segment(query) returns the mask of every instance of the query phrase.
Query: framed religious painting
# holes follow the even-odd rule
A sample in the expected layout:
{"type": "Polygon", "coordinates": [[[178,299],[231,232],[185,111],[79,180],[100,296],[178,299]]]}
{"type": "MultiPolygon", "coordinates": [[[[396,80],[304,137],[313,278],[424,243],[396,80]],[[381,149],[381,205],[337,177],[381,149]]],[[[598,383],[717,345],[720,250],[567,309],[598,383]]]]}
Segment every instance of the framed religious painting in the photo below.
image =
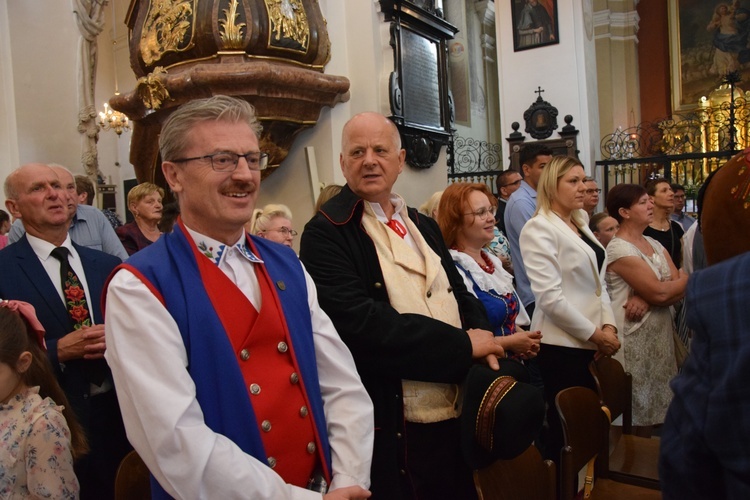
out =
{"type": "Polygon", "coordinates": [[[727,73],[738,71],[742,81],[739,86],[746,89],[750,88],[750,49],[747,44],[750,33],[750,0],[729,0],[725,1],[703,0],[669,0],[670,63],[671,69],[672,107],[674,112],[688,111],[697,107],[700,99],[719,86],[727,73]]]}
{"type": "Polygon", "coordinates": [[[514,52],[559,43],[558,18],[558,0],[511,0],[513,30],[514,52]]]}

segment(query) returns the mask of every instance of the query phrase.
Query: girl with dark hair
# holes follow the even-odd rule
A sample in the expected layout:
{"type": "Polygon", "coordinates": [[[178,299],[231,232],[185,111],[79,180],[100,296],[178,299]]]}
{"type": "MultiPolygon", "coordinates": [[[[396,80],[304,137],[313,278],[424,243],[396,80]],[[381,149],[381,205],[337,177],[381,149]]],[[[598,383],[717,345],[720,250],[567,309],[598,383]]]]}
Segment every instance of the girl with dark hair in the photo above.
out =
{"type": "Polygon", "coordinates": [[[44,330],[36,317],[33,306],[25,302],[0,300],[0,471],[0,498],[38,498],[77,499],[79,495],[79,484],[73,469],[73,460],[89,451],[85,437],[71,410],[67,409],[67,400],[55,377],[44,350],[44,330]]]}

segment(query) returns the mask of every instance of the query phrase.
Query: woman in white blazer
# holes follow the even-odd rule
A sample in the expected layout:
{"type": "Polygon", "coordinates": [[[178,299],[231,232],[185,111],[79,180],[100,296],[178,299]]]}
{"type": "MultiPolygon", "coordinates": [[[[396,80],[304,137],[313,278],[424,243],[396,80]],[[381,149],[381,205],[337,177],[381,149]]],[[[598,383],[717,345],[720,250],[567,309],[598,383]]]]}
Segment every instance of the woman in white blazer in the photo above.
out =
{"type": "Polygon", "coordinates": [[[563,442],[562,431],[554,400],[559,391],[572,386],[596,387],[587,365],[598,355],[614,355],[620,348],[614,316],[605,284],[606,252],[588,227],[583,207],[585,172],[577,159],[564,156],[556,156],[546,166],[541,175],[537,190],[537,207],[535,216],[526,223],[520,235],[520,245],[527,273],[536,302],[530,330],[541,330],[543,337],[538,359],[548,405],[549,434],[545,444],[545,451],[548,458],[558,461],[563,442]]]}

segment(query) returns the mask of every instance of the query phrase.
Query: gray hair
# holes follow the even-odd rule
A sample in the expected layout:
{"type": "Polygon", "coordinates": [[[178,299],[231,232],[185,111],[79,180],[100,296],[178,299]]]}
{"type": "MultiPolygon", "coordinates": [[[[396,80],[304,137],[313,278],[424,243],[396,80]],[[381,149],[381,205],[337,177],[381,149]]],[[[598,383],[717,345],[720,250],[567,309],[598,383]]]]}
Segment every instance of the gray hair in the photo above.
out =
{"type": "Polygon", "coordinates": [[[209,98],[194,100],[184,104],[171,114],[164,124],[159,139],[159,145],[161,157],[164,162],[176,159],[187,147],[187,136],[195,124],[206,121],[223,121],[237,123],[246,123],[259,138],[262,128],[256,116],[254,107],[246,101],[236,98],[222,95],[218,95],[209,98]]]}

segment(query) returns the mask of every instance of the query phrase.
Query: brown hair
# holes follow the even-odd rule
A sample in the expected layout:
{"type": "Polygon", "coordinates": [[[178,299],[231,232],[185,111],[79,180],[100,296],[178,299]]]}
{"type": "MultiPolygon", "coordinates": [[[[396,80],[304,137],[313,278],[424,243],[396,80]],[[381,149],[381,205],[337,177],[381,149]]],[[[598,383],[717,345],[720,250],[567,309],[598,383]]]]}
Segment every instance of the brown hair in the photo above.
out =
{"type": "Polygon", "coordinates": [[[593,215],[592,216],[589,221],[589,228],[593,233],[598,231],[598,227],[599,223],[606,219],[610,215],[606,212],[600,212],[593,215]]]}
{"type": "Polygon", "coordinates": [[[39,395],[43,398],[49,397],[58,405],[63,406],[62,413],[67,422],[71,436],[71,452],[74,459],[78,459],[87,453],[89,449],[84,432],[72,410],[64,393],[57,380],[47,357],[23,320],[20,314],[5,307],[0,307],[0,363],[4,363],[11,367],[14,371],[19,358],[26,350],[32,354],[32,361],[28,369],[21,376],[23,383],[29,387],[40,386],[39,395]]]}
{"type": "MultiPolygon", "coordinates": [[[[618,223],[622,223],[623,218],[619,211],[620,208],[630,208],[645,194],[647,194],[647,189],[637,184],[618,184],[611,189],[607,195],[606,205],[607,211],[618,223]]],[[[660,183],[659,181],[654,186],[660,183]]]]}
{"type": "Polygon", "coordinates": [[[474,191],[478,191],[486,195],[490,201],[494,205],[495,198],[488,187],[484,184],[476,183],[459,183],[450,184],[444,191],[438,206],[438,215],[437,219],[446,244],[449,248],[455,245],[458,232],[463,224],[463,219],[469,195],[474,191]]]}
{"type": "Polygon", "coordinates": [[[654,196],[656,192],[657,188],[659,184],[665,183],[669,185],[671,190],[671,183],[665,178],[656,178],[650,180],[645,183],[645,188],[649,196],[654,196]]]}
{"type": "Polygon", "coordinates": [[[79,195],[85,192],[87,195],[86,205],[93,205],[94,200],[95,196],[95,189],[94,184],[88,176],[80,175],[76,175],[74,178],[75,181],[77,194],[79,195]]]}

